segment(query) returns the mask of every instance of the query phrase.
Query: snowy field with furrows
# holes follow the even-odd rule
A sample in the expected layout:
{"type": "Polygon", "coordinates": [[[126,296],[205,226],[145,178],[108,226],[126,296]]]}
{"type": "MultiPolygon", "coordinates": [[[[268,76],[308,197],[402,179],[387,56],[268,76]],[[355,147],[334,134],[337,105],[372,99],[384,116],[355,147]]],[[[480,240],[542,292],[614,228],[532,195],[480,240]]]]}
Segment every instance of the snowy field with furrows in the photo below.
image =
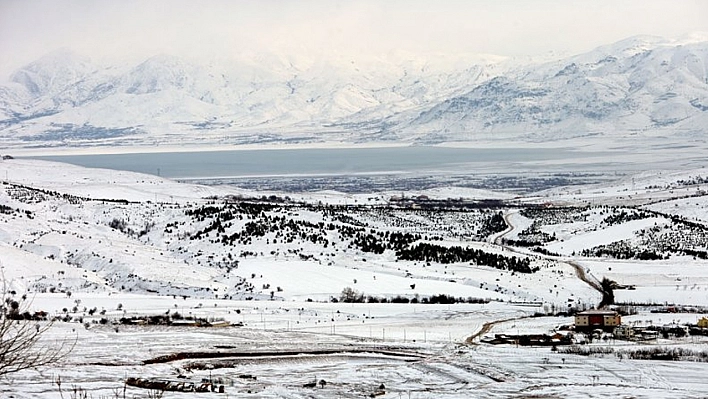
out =
{"type": "Polygon", "coordinates": [[[705,336],[662,336],[650,343],[601,338],[583,346],[589,353],[539,347],[483,343],[497,334],[548,334],[574,322],[568,311],[596,307],[604,298],[603,283],[612,280],[615,306],[628,310],[623,322],[636,326],[695,324],[708,309],[708,200],[708,175],[702,170],[644,173],[609,184],[563,187],[515,196],[488,193],[492,201],[482,201],[484,192],[456,189],[361,194],[257,192],[230,187],[182,184],[154,176],[27,160],[0,160],[0,263],[6,294],[25,303],[27,313],[44,312],[55,322],[42,339],[47,345],[76,344],[60,365],[17,373],[0,387],[1,397],[26,398],[150,398],[246,397],[263,398],[404,397],[425,398],[498,397],[602,397],[620,392],[630,397],[703,397],[706,390],[705,336]],[[211,381],[216,392],[173,392],[145,384],[160,383],[197,388],[211,381]],[[675,360],[637,360],[637,352],[658,349],[678,353],[675,360]]]}

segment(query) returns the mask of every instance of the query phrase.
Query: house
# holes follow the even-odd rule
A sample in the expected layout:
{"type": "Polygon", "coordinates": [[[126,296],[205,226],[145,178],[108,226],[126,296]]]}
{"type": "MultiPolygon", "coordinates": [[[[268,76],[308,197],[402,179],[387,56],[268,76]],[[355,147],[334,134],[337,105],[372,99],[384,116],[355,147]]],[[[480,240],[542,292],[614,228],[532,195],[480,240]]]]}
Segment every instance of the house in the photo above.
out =
{"type": "Polygon", "coordinates": [[[596,309],[580,312],[575,315],[575,325],[576,331],[591,331],[595,329],[601,329],[605,331],[612,331],[617,326],[621,325],[621,317],[617,312],[608,310],[594,310],[596,309]]]}

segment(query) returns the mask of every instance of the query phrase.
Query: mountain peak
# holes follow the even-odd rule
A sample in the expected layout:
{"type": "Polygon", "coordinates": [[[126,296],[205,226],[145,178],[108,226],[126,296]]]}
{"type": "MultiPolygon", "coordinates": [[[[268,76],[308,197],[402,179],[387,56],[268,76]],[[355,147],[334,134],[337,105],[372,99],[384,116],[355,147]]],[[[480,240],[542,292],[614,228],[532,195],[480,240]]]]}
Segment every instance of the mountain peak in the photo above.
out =
{"type": "Polygon", "coordinates": [[[630,57],[648,50],[651,50],[659,46],[670,44],[670,41],[662,37],[649,35],[637,35],[616,42],[611,44],[598,47],[592,52],[602,52],[610,54],[620,55],[630,57]]]}
{"type": "Polygon", "coordinates": [[[78,54],[67,48],[60,48],[45,55],[33,62],[26,65],[18,70],[16,73],[23,71],[30,71],[36,73],[45,73],[48,71],[91,71],[96,69],[89,58],[78,54]]]}
{"type": "Polygon", "coordinates": [[[96,71],[96,67],[91,62],[88,58],[81,56],[66,48],[62,48],[54,51],[27,65],[21,68],[11,75],[10,80],[21,85],[33,96],[38,97],[44,95],[50,95],[58,93],[68,86],[82,79],[86,76],[96,71]]]}

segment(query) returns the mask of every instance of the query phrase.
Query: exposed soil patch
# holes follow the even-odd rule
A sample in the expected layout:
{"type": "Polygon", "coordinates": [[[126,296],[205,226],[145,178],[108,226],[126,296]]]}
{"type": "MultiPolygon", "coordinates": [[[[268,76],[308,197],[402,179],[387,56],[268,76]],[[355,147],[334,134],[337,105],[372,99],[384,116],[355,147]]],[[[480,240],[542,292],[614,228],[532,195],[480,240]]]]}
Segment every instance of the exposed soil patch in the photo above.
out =
{"type": "Polygon", "coordinates": [[[337,355],[360,354],[374,354],[405,359],[419,359],[425,356],[414,352],[400,352],[385,350],[365,348],[360,349],[334,350],[335,349],[315,350],[279,351],[265,351],[249,352],[235,351],[213,352],[179,352],[167,355],[160,356],[150,359],[144,361],[143,364],[169,363],[170,362],[188,359],[208,359],[231,358],[253,358],[278,357],[293,357],[307,355],[337,355]]]}

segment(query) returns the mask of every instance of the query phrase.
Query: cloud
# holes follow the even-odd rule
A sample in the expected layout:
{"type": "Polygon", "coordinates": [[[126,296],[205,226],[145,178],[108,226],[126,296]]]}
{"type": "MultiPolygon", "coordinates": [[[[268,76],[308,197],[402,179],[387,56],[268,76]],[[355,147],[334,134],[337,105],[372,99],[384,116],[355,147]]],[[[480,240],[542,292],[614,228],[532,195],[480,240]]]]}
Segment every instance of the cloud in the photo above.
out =
{"type": "Polygon", "coordinates": [[[163,53],[197,57],[237,55],[245,51],[255,51],[325,55],[333,53],[383,53],[393,50],[416,52],[468,53],[473,52],[506,55],[533,55],[550,51],[579,52],[636,34],[675,36],[698,30],[708,31],[708,2],[700,0],[630,0],[619,2],[612,0],[578,1],[570,0],[477,0],[473,1],[451,0],[432,1],[414,0],[278,0],[244,1],[218,0],[193,1],[177,0],[65,0],[3,0],[0,5],[0,73],[4,74],[55,49],[65,47],[94,58],[138,58],[163,53]]]}

